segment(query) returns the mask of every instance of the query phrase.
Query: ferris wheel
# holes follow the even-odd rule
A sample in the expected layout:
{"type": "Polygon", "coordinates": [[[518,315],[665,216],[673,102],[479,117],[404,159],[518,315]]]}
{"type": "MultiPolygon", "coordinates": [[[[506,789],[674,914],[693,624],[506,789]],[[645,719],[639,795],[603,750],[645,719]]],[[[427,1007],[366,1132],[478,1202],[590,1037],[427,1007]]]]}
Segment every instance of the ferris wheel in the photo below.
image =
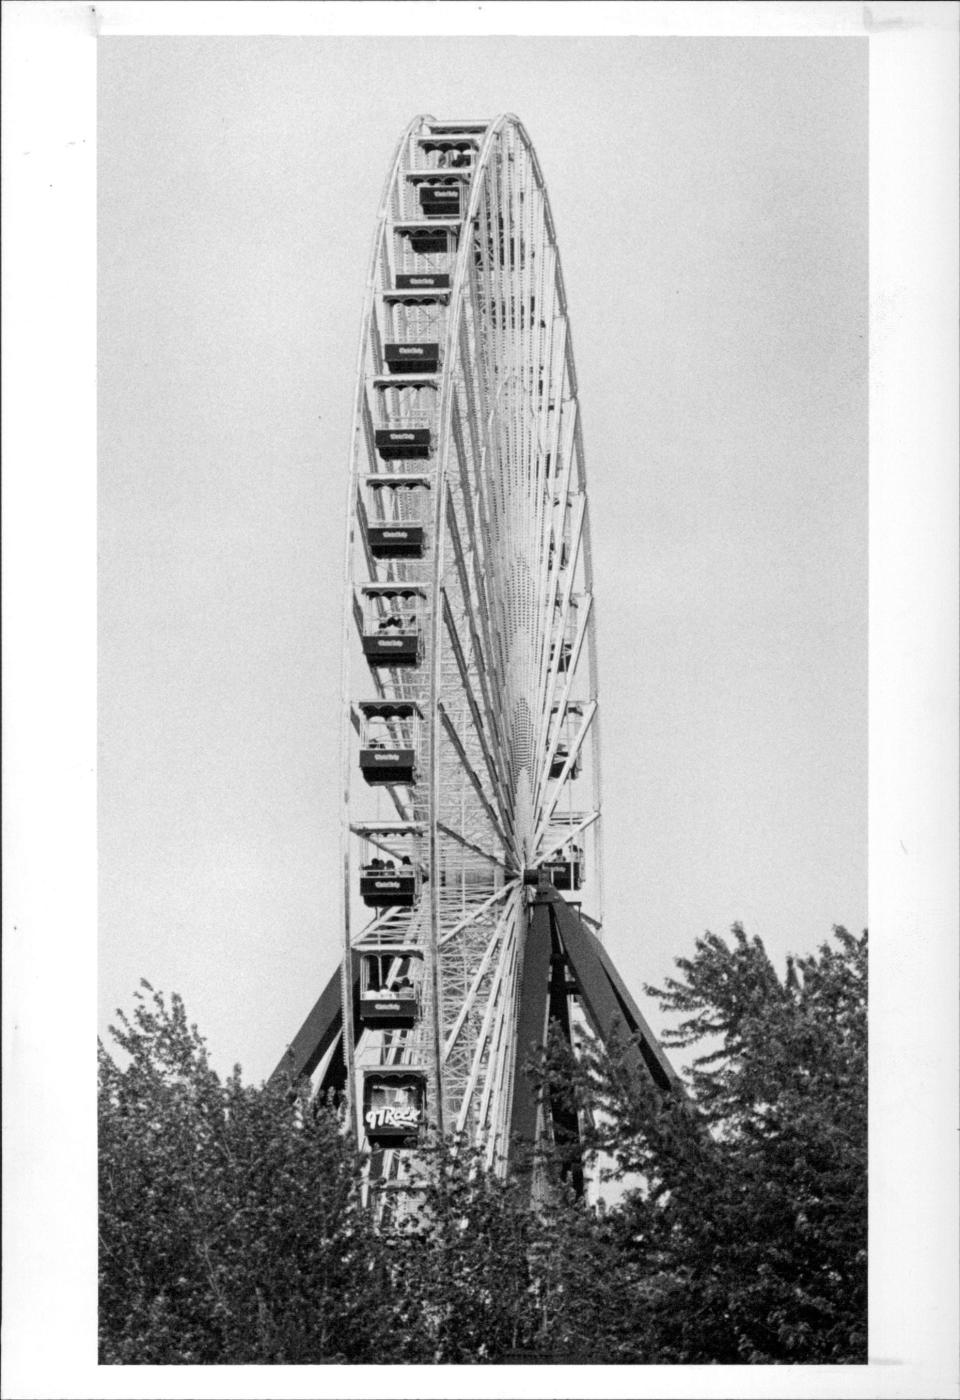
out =
{"type": "Polygon", "coordinates": [[[524,127],[510,115],[483,121],[414,119],[398,142],[379,210],[361,328],[348,498],[343,657],[341,965],[278,1068],[342,1092],[375,1181],[400,1184],[411,1149],[429,1131],[477,1144],[491,1167],[508,1170],[513,1142],[549,1136],[558,1123],[523,1074],[524,1059],[555,1020],[570,1038],[608,1035],[617,1019],[637,1038],[629,1053],[668,1092],[674,1076],[600,942],[602,874],[597,658],[586,472],[572,346],[554,225],[539,164],[524,127]]]}

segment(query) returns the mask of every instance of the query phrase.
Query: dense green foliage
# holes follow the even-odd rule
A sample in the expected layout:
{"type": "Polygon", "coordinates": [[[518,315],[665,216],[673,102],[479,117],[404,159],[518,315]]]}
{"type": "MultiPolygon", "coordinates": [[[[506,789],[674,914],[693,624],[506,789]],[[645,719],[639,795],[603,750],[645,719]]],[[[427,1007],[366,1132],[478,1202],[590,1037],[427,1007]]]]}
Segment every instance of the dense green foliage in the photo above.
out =
{"type": "Polygon", "coordinates": [[[837,929],[835,943],[791,966],[784,985],[760,945],[735,927],[732,944],[708,934],[663,990],[649,989],[681,1022],[666,1044],[698,1047],[688,1098],[667,1100],[626,1076],[616,1047],[573,1061],[555,1041],[536,1072],[582,1108],[591,1149],[602,1154],[619,1186],[616,1205],[595,1210],[573,1199],[550,1161],[539,1170],[551,1185],[534,1211],[527,1181],[502,1182],[481,1169],[470,1153],[440,1150],[428,1159],[417,1216],[378,1230],[361,1204],[355,1153],[333,1106],[309,1104],[281,1088],[244,1086],[237,1070],[224,1082],[211,1069],[204,1044],[176,996],[168,1003],[144,983],[132,1013],[113,1028],[120,1064],[100,1046],[100,1255],[102,1363],[485,1363],[528,1353],[541,1358],[614,1363],[863,1362],[866,1337],[866,942],[837,929]]]}

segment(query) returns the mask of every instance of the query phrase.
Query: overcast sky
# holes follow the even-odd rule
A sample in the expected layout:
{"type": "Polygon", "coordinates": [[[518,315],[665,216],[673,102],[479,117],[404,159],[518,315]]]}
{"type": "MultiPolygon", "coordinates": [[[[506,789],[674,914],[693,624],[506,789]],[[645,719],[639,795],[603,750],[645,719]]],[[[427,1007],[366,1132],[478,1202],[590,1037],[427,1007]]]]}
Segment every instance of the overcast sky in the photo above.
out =
{"type": "Polygon", "coordinates": [[[357,335],[377,205],[396,138],[415,113],[482,118],[513,110],[527,126],[546,176],[563,263],[585,431],[598,615],[608,949],[655,1027],[663,1022],[641,986],[662,981],[707,927],[721,933],[739,919],[776,957],[811,951],[840,922],[857,931],[866,924],[867,58],[863,39],[107,39],[99,43],[100,977],[103,1025],[144,978],[183,995],[222,1069],[238,1060],[253,1080],[269,1074],[337,962],[339,664],[344,516],[357,335]]]}

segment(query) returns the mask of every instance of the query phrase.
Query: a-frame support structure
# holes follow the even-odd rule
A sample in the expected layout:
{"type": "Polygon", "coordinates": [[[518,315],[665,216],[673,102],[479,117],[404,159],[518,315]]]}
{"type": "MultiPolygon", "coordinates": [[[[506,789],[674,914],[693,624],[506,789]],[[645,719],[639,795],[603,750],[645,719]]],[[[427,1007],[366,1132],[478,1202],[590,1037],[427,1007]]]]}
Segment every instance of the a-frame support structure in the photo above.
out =
{"type": "MultiPolygon", "coordinates": [[[[519,991],[515,1032],[516,1062],[512,1091],[509,1168],[514,1168],[525,1148],[535,1148],[543,1137],[548,1111],[553,1131],[573,1147],[573,1185],[581,1191],[583,1179],[577,1148],[579,1133],[575,1115],[558,1103],[546,1104],[523,1067],[545,1044],[551,1021],[559,1025],[567,1040],[571,1039],[570,996],[578,996],[593,1034],[607,1045],[617,1036],[628,1072],[639,1079],[650,1079],[664,1095],[685,1095],[682,1085],[598,937],[579,913],[553,886],[541,879],[531,896],[519,991]]],[[[347,1079],[342,1044],[342,980],[338,967],[270,1079],[298,1081],[313,1075],[326,1056],[327,1061],[318,1090],[341,1092],[347,1079]]],[[[359,1028],[359,955],[353,954],[354,1025],[359,1028]]]]}
{"type": "MultiPolygon", "coordinates": [[[[535,1145],[543,1130],[546,1110],[530,1077],[520,1069],[545,1043],[551,1020],[570,1041],[569,995],[578,995],[594,1035],[607,1045],[617,1036],[629,1075],[650,1079],[663,1094],[685,1094],[680,1081],[596,934],[553,886],[540,883],[533,901],[522,970],[517,1031],[517,1071],[514,1080],[511,1120],[513,1156],[527,1144],[535,1145]]],[[[549,1105],[554,1129],[560,1131],[569,1144],[580,1139],[575,1116],[556,1104],[549,1105]]],[[[582,1190],[582,1175],[578,1165],[573,1165],[574,1185],[582,1190]]]]}

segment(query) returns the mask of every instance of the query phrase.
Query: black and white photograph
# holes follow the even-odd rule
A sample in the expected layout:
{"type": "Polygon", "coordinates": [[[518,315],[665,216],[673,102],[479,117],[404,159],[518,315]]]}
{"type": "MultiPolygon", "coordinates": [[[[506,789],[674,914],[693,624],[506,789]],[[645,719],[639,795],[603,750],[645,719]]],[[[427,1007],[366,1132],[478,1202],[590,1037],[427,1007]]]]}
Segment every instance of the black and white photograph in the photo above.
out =
{"type": "MultiPolygon", "coordinates": [[[[55,739],[16,834],[7,945],[8,1203],[25,1290],[7,1280],[11,1396],[452,1393],[890,1396],[956,1395],[956,1086],[956,647],[956,431],[942,422],[955,380],[956,202],[920,207],[955,181],[943,95],[956,90],[957,5],[765,5],[696,5],[427,7],[395,5],[70,5],[75,34],[8,5],[14,39],[64,61],[95,48],[75,129],[77,242],[36,305],[56,324],[56,286],[84,273],[76,386],[31,420],[40,439],[82,443],[82,469],[58,497],[61,459],[32,474],[10,373],[24,529],[8,574],[50,611],[66,643],[35,662],[59,687],[41,700],[15,672],[4,786],[20,800],[41,729],[70,707],[83,740],[55,739]],[[37,1281],[52,1268],[68,1270],[73,1326],[61,1360],[38,1356],[37,1281]],[[63,1097],[78,1194],[60,1258],[47,1208],[67,1214],[69,1160],[42,1169],[63,1097]],[[15,1075],[35,1052],[42,1057],[42,1127],[15,1075]],[[51,817],[36,812],[44,781],[78,794],[51,817]],[[28,845],[43,830],[51,867],[44,876],[28,845]],[[895,180],[917,182],[916,218],[895,180]],[[81,568],[54,546],[74,534],[81,568]]],[[[40,633],[4,623],[25,678],[40,633]]],[[[32,251],[6,180],[15,262],[32,251]]],[[[21,328],[28,370],[43,373],[44,337],[21,328]]],[[[51,383],[69,362],[54,343],[51,383]]]]}

